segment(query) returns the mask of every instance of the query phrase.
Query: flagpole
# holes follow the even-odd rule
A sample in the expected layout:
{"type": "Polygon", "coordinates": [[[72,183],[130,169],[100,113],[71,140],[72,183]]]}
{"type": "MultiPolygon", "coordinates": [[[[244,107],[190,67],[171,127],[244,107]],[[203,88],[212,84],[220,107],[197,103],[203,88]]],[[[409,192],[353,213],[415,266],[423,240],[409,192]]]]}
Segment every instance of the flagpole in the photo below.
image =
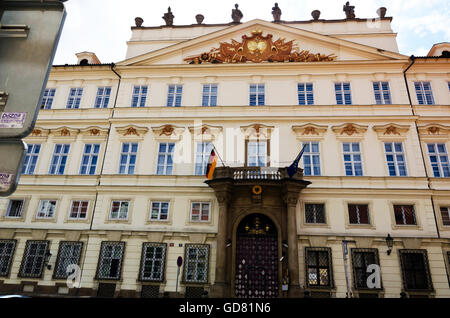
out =
{"type": "Polygon", "coordinates": [[[222,163],[223,167],[225,167],[225,165],[219,153],[214,144],[211,145],[213,145],[213,149],[216,151],[219,158],[222,163]]]}

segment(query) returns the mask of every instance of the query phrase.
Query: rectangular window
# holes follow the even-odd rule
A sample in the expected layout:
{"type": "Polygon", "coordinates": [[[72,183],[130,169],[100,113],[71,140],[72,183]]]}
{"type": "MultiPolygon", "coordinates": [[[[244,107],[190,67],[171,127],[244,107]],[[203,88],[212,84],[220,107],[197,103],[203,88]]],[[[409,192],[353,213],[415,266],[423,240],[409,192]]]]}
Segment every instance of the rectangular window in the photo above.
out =
{"type": "Polygon", "coordinates": [[[9,218],[18,218],[22,217],[23,208],[24,206],[25,200],[10,200],[8,206],[7,211],[5,216],[9,218]]]}
{"type": "Polygon", "coordinates": [[[140,269],[139,278],[142,281],[162,282],[164,280],[165,262],[165,258],[167,245],[158,243],[143,243],[140,269]]]}
{"type": "Polygon", "coordinates": [[[133,87],[133,89],[131,107],[145,107],[146,101],[147,100],[148,86],[144,85],[138,86],[140,85],[137,85],[133,87]]]}
{"type": "Polygon", "coordinates": [[[150,220],[157,220],[164,221],[168,220],[169,208],[169,202],[153,202],[152,200],[151,205],[151,209],[150,220]]]}
{"type": "Polygon", "coordinates": [[[100,280],[102,279],[111,280],[119,280],[121,276],[121,269],[125,246],[125,242],[105,242],[104,240],[101,244],[98,267],[97,272],[96,278],[100,280]]]}
{"type": "Polygon", "coordinates": [[[202,245],[186,244],[185,254],[184,277],[184,283],[208,283],[209,253],[209,245],[202,245]]]}
{"type": "Polygon", "coordinates": [[[87,217],[88,209],[89,205],[89,201],[83,201],[75,200],[77,201],[72,201],[72,204],[70,210],[69,218],[72,219],[86,219],[87,217]]]}
{"type": "Polygon", "coordinates": [[[416,225],[416,221],[414,207],[413,205],[394,205],[394,211],[396,223],[398,225],[416,225]]]}
{"type": "Polygon", "coordinates": [[[197,142],[197,145],[195,157],[195,175],[205,175],[207,166],[213,145],[213,143],[209,142],[197,142]]]}
{"type": "Polygon", "coordinates": [[[123,143],[120,158],[119,170],[119,174],[134,174],[137,156],[138,147],[138,143],[123,143]]]}
{"type": "Polygon", "coordinates": [[[209,222],[210,218],[210,203],[206,202],[192,202],[191,205],[190,220],[193,222],[209,222]]]}
{"type": "Polygon", "coordinates": [[[301,105],[312,105],[314,104],[313,85],[312,83],[298,83],[298,104],[301,105]]]}
{"type": "Polygon", "coordinates": [[[41,146],[40,144],[28,144],[28,147],[24,163],[24,165],[22,168],[22,174],[27,174],[31,175],[34,174],[35,169],[37,162],[41,146]]]}
{"type": "Polygon", "coordinates": [[[392,104],[390,90],[389,83],[387,82],[373,82],[374,97],[375,97],[376,104],[392,104]]]}
{"type": "Polygon", "coordinates": [[[107,108],[110,100],[111,88],[112,87],[98,87],[95,102],[94,108],[107,108]]]}
{"type": "Polygon", "coordinates": [[[13,257],[16,245],[16,240],[0,240],[0,277],[2,276],[4,277],[9,275],[10,270],[13,257]]]}
{"type": "Polygon", "coordinates": [[[434,177],[450,177],[450,173],[449,162],[446,146],[444,143],[427,143],[427,148],[431,165],[433,172],[434,177]]]}
{"type": "Polygon", "coordinates": [[[450,226],[450,208],[448,207],[440,207],[440,209],[442,220],[444,226],[450,226]]]}
{"type": "Polygon", "coordinates": [[[250,90],[249,95],[249,105],[252,106],[261,105],[265,105],[265,84],[250,84],[249,89],[250,90]]]}
{"type": "Polygon", "coordinates": [[[72,108],[76,108],[76,109],[80,107],[80,103],[82,96],[83,92],[83,88],[71,88],[69,94],[69,96],[67,102],[66,108],[70,109],[72,108]]]}
{"type": "Polygon", "coordinates": [[[53,155],[49,170],[49,174],[55,174],[60,175],[64,174],[65,167],[67,162],[68,155],[70,148],[70,144],[56,144],[55,146],[53,155]]]}
{"type": "Polygon", "coordinates": [[[341,82],[339,83],[335,83],[335,89],[336,103],[339,105],[343,105],[343,104],[347,105],[351,105],[352,104],[351,91],[351,87],[349,82],[345,83],[341,82]]]}
{"type": "Polygon", "coordinates": [[[370,224],[368,205],[364,204],[348,204],[349,222],[351,224],[370,224]]]}
{"type": "MultiPolygon", "coordinates": [[[[373,264],[379,265],[378,249],[365,249],[351,248],[351,253],[353,270],[354,282],[354,289],[374,289],[367,286],[367,282],[369,277],[373,271],[367,271],[368,267],[373,264]]],[[[380,290],[381,288],[381,280],[380,282],[380,290]]]]}
{"type": "Polygon", "coordinates": [[[403,148],[403,144],[400,142],[385,142],[384,145],[386,159],[388,171],[390,176],[407,176],[405,157],[403,148]]]}
{"type": "Polygon", "coordinates": [[[56,91],[55,87],[50,89],[48,88],[44,90],[43,98],[42,99],[40,109],[51,109],[54,99],[56,91]]]}
{"type": "Polygon", "coordinates": [[[218,88],[217,84],[203,84],[202,102],[202,106],[217,106],[217,94],[218,88]]]}
{"type": "Polygon", "coordinates": [[[303,142],[303,146],[305,149],[303,155],[304,176],[321,176],[320,161],[320,153],[319,142],[303,142]]]}
{"type": "Polygon", "coordinates": [[[426,250],[416,250],[400,249],[399,251],[401,264],[402,274],[404,289],[407,291],[430,291],[433,289],[426,250]]]}
{"type": "Polygon", "coordinates": [[[167,106],[170,107],[177,107],[181,106],[182,94],[183,89],[183,85],[169,85],[168,89],[167,106]]]}
{"type": "Polygon", "coordinates": [[[75,270],[68,267],[71,265],[79,265],[83,243],[79,242],[61,241],[59,245],[59,249],[58,251],[57,258],[53,275],[53,278],[58,279],[66,279],[75,270]]]}
{"type": "Polygon", "coordinates": [[[45,256],[49,248],[49,241],[34,241],[28,240],[26,244],[21,265],[18,276],[20,277],[39,278],[42,276],[45,260],[45,256]]]}
{"type": "Polygon", "coordinates": [[[172,175],[173,171],[173,165],[174,167],[173,159],[175,144],[176,143],[159,143],[159,148],[157,166],[157,174],[160,175],[172,175]]]}
{"type": "Polygon", "coordinates": [[[128,219],[129,203],[129,201],[112,201],[110,215],[109,219],[113,220],[124,220],[128,219]]]}
{"type": "Polygon", "coordinates": [[[333,287],[333,284],[331,268],[332,268],[331,261],[331,248],[309,248],[305,248],[306,266],[306,281],[308,287],[333,287]]]}
{"type": "Polygon", "coordinates": [[[99,144],[85,144],[80,170],[80,174],[83,175],[94,175],[95,173],[98,157],[100,146],[99,144]]]}
{"type": "Polygon", "coordinates": [[[417,100],[419,105],[431,105],[435,104],[432,92],[432,90],[430,82],[414,82],[414,86],[416,91],[417,100]]]}
{"type": "Polygon", "coordinates": [[[343,150],[345,170],[346,176],[363,176],[362,163],[362,157],[359,142],[353,142],[351,143],[343,143],[343,150]]]}
{"type": "Polygon", "coordinates": [[[305,222],[309,224],[324,224],[326,223],[325,216],[325,205],[323,204],[305,204],[305,222]]]}
{"type": "Polygon", "coordinates": [[[37,213],[37,218],[53,218],[55,215],[56,206],[57,202],[56,200],[40,200],[40,201],[37,213]]]}
{"type": "Polygon", "coordinates": [[[267,154],[268,142],[266,141],[247,141],[247,166],[252,167],[263,167],[267,166],[267,154]]]}

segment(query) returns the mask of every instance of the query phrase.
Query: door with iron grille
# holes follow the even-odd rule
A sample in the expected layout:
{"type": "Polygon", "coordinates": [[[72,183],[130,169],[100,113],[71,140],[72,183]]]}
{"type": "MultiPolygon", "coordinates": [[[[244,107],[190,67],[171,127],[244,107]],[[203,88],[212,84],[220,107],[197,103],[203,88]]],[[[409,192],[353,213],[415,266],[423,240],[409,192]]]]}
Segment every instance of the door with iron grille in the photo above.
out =
{"type": "Polygon", "coordinates": [[[277,231],[272,221],[266,216],[262,214],[251,214],[243,219],[238,227],[236,235],[236,252],[235,275],[235,296],[239,298],[271,298],[278,297],[279,289],[278,250],[278,240],[277,231]]]}

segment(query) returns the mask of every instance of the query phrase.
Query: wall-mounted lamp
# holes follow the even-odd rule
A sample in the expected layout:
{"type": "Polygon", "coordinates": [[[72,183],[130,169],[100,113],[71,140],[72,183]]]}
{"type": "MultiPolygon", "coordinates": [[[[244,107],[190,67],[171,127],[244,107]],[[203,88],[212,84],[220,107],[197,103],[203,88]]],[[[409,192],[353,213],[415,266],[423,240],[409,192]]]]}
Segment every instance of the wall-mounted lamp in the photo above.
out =
{"type": "Polygon", "coordinates": [[[385,240],[386,240],[387,248],[388,246],[387,255],[390,255],[393,247],[394,239],[389,235],[391,234],[388,234],[385,240]]]}
{"type": "Polygon", "coordinates": [[[49,264],[48,264],[50,259],[52,255],[48,249],[45,255],[44,264],[47,268],[49,270],[53,267],[49,264]]]}

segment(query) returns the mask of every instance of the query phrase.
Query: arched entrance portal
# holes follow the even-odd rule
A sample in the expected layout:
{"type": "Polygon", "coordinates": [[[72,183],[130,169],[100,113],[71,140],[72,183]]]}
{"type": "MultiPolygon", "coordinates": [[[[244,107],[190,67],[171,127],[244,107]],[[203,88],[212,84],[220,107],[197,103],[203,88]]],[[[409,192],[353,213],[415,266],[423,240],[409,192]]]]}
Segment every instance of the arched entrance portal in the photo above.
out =
{"type": "Polygon", "coordinates": [[[273,222],[266,216],[262,214],[250,214],[243,219],[237,228],[236,237],[235,290],[235,296],[239,298],[271,298],[278,297],[279,290],[278,251],[278,236],[277,230],[273,222]]]}

